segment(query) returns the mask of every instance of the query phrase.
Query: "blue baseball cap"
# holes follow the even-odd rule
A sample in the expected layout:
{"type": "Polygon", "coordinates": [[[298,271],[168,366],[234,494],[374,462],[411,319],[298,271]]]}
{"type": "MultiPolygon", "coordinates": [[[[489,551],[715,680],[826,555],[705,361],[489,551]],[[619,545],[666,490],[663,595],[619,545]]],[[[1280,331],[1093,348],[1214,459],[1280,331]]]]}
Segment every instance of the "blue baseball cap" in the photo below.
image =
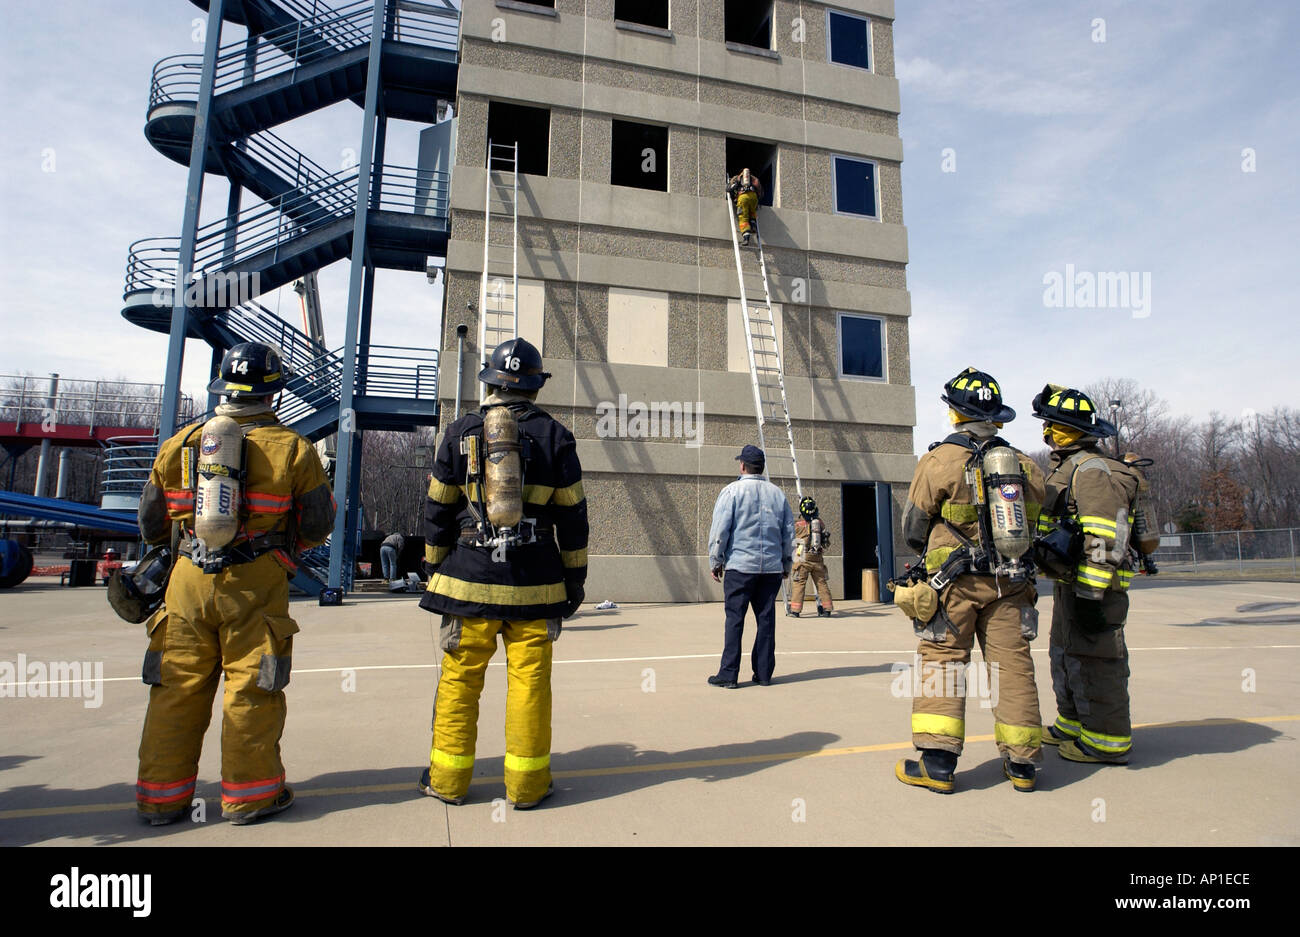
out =
{"type": "Polygon", "coordinates": [[[765,464],[765,455],[763,450],[753,445],[745,445],[738,456],[735,457],[737,461],[742,461],[748,463],[761,464],[765,464]]]}

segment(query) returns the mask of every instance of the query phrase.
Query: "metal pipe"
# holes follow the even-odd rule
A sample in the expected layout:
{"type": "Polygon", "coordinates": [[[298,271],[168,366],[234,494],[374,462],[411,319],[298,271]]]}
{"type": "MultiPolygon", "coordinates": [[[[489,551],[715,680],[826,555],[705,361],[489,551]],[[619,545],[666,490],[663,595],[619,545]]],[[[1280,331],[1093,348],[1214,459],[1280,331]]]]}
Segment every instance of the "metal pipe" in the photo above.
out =
{"type": "MultiPolygon", "coordinates": [[[[51,465],[51,442],[49,438],[44,438],[41,444],[33,492],[34,497],[45,497],[48,490],[48,476],[51,465]]],[[[45,408],[41,419],[42,432],[52,433],[57,426],[57,417],[58,373],[51,373],[49,381],[45,408]]]]}
{"type": "Polygon", "coordinates": [[[60,449],[57,477],[55,498],[59,499],[63,499],[67,497],[67,493],[70,464],[69,455],[71,454],[69,449],[60,449]]]}
{"type": "Polygon", "coordinates": [[[463,362],[465,337],[469,327],[462,323],[456,328],[458,341],[457,360],[457,374],[454,415],[453,420],[458,420],[460,416],[462,393],[463,362]]]}

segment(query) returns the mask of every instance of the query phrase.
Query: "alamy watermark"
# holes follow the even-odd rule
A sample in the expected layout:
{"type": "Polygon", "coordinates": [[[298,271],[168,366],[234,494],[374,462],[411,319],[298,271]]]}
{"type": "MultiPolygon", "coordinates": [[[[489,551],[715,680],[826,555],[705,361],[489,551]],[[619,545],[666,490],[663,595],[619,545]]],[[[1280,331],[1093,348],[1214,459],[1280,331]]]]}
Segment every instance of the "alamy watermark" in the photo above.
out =
{"type": "MultiPolygon", "coordinates": [[[[261,294],[260,273],[256,271],[250,272],[231,272],[193,273],[190,284],[186,288],[182,297],[186,308],[229,308],[251,301],[261,294]]],[[[155,306],[166,309],[174,306],[174,289],[160,286],[154,289],[152,301],[155,306]]]]}
{"type": "Polygon", "coordinates": [[[981,667],[959,662],[923,662],[919,655],[914,655],[911,662],[901,661],[891,664],[891,673],[895,675],[890,687],[891,693],[895,698],[954,698],[975,696],[979,698],[981,708],[992,709],[998,704],[999,665],[992,661],[981,667]]]}
{"type": "Polygon", "coordinates": [[[1151,272],[1104,272],[1076,271],[1073,264],[1066,264],[1064,274],[1051,270],[1043,276],[1044,291],[1043,300],[1044,306],[1051,308],[1131,309],[1133,318],[1147,318],[1151,311],[1151,272]]]}
{"type": "Polygon", "coordinates": [[[51,877],[50,907],[57,909],[129,909],[134,917],[149,917],[151,912],[152,873],[99,874],[82,872],[78,866],[72,866],[68,874],[57,874],[51,877]]]}
{"type": "Polygon", "coordinates": [[[602,401],[596,405],[596,435],[600,438],[648,439],[657,438],[682,438],[688,448],[698,448],[702,445],[704,409],[704,402],[658,401],[649,402],[629,401],[626,394],[620,394],[617,402],[602,401]]]}
{"type": "Polygon", "coordinates": [[[103,661],[29,661],[26,655],[19,653],[16,662],[0,659],[0,698],[81,698],[85,708],[99,708],[103,701],[103,661]]]}

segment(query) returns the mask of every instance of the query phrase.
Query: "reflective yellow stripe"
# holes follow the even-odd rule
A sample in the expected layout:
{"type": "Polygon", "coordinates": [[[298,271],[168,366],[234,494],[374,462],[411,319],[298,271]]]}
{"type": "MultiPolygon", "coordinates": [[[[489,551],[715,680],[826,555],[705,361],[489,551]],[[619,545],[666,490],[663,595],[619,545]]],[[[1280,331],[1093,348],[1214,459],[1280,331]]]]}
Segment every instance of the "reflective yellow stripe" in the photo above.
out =
{"type": "Polygon", "coordinates": [[[1080,733],[1082,726],[1081,721],[1068,719],[1058,715],[1055,724],[1058,729],[1067,734],[1077,737],[1080,733]]]}
{"type": "Polygon", "coordinates": [[[1100,538],[1104,541],[1112,541],[1116,539],[1116,532],[1114,528],[1099,527],[1089,524],[1085,524],[1082,528],[1083,532],[1100,538]]]}
{"type": "Polygon", "coordinates": [[[1042,727],[1037,725],[1030,727],[1008,725],[995,722],[994,742],[1032,747],[1040,747],[1042,742],[1042,727]]]}
{"type": "Polygon", "coordinates": [[[491,605],[512,606],[547,605],[566,602],[566,591],[563,583],[526,586],[468,582],[438,573],[434,575],[428,584],[427,591],[463,601],[491,605]]]}
{"type": "Polygon", "coordinates": [[[555,489],[551,486],[539,485],[525,485],[522,490],[522,499],[524,502],[542,505],[548,504],[555,489]]]}
{"type": "Polygon", "coordinates": [[[1081,563],[1077,568],[1077,576],[1079,581],[1102,588],[1107,588],[1111,584],[1112,573],[1109,569],[1093,567],[1081,563]]]}
{"type": "Polygon", "coordinates": [[[450,553],[451,547],[447,546],[437,546],[426,544],[425,549],[425,560],[432,565],[440,564],[450,553]]]}
{"type": "Polygon", "coordinates": [[[914,712],[911,721],[913,734],[928,734],[937,735],[959,739],[964,739],[964,719],[935,714],[914,712]]]}
{"type": "Polygon", "coordinates": [[[940,547],[929,551],[926,555],[926,567],[927,571],[932,572],[938,569],[953,551],[956,548],[950,547],[940,547]]]}
{"type": "Polygon", "coordinates": [[[587,565],[588,561],[588,556],[586,547],[578,550],[567,551],[561,550],[561,556],[562,562],[565,568],[579,568],[587,565]]]}
{"type": "Polygon", "coordinates": [[[471,769],[475,760],[473,755],[456,755],[433,748],[432,753],[432,762],[437,766],[456,770],[471,769]]]}
{"type": "Polygon", "coordinates": [[[946,502],[942,505],[940,513],[943,518],[955,523],[972,523],[978,521],[978,509],[976,505],[946,502]]]}
{"type": "Polygon", "coordinates": [[[431,478],[428,489],[428,497],[438,503],[449,504],[457,502],[461,496],[461,492],[456,486],[445,484],[436,478],[431,478]]]}
{"type": "Polygon", "coordinates": [[[1081,740],[1096,749],[1111,752],[1122,752],[1131,749],[1131,736],[1115,736],[1098,733],[1083,729],[1081,733],[1081,740]]]}
{"type": "Polygon", "coordinates": [[[585,499],[582,482],[578,481],[567,487],[555,489],[551,500],[555,504],[561,506],[575,506],[585,499]]]}
{"type": "Polygon", "coordinates": [[[1079,520],[1084,526],[1091,525],[1106,528],[1113,532],[1116,530],[1116,524],[1114,520],[1099,516],[1087,515],[1080,515],[1079,520]]]}
{"type": "Polygon", "coordinates": [[[474,482],[461,487],[461,491],[463,491],[467,499],[478,503],[484,501],[480,483],[474,482]]]}
{"type": "Polygon", "coordinates": [[[504,769],[510,771],[526,772],[540,770],[549,766],[550,760],[550,754],[532,757],[519,756],[506,752],[504,759],[504,769]]]}

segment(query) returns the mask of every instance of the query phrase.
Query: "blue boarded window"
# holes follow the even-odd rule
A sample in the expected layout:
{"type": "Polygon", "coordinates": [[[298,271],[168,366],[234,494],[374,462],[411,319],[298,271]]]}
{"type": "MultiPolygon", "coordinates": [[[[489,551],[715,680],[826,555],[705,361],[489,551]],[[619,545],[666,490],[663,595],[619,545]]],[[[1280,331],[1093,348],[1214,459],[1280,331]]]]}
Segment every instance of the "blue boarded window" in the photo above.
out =
{"type": "Polygon", "coordinates": [[[829,59],[834,63],[866,69],[870,69],[870,30],[868,21],[863,18],[833,11],[828,11],[829,59]]]}
{"type": "Polygon", "coordinates": [[[840,347],[840,376],[883,380],[885,376],[883,320],[873,317],[841,313],[839,317],[840,347]]]}
{"type": "Polygon", "coordinates": [[[833,160],[834,209],[837,213],[859,215],[874,218],[878,217],[876,186],[876,164],[870,161],[836,156],[833,160]]]}

